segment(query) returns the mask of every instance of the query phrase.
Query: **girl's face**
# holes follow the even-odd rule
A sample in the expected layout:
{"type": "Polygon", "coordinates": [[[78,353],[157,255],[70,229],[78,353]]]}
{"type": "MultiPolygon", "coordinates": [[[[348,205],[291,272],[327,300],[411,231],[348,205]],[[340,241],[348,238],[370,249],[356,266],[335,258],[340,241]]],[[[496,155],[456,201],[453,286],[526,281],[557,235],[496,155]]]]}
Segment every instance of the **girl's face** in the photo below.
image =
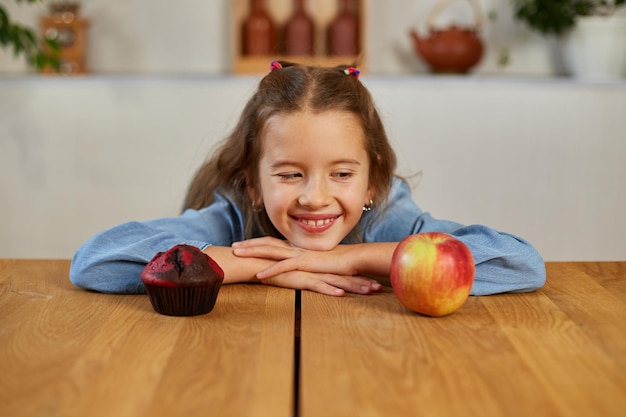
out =
{"type": "Polygon", "coordinates": [[[263,150],[259,165],[259,171],[262,201],[273,226],[293,245],[308,250],[330,250],[339,244],[357,224],[363,212],[363,206],[368,205],[371,197],[369,187],[369,162],[365,148],[365,136],[356,116],[346,112],[332,112],[312,113],[307,111],[273,116],[268,122],[263,132],[263,150]]]}

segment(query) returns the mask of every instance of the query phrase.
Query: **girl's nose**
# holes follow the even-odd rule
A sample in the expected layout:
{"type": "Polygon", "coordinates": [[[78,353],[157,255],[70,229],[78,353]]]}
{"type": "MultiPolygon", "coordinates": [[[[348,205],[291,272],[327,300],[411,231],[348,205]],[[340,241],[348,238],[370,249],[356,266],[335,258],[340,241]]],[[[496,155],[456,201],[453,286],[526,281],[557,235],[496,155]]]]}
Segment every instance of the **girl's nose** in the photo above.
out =
{"type": "Polygon", "coordinates": [[[331,198],[327,188],[327,184],[322,180],[312,179],[307,182],[306,186],[300,196],[299,203],[303,206],[311,208],[318,208],[323,207],[329,204],[331,198]]]}

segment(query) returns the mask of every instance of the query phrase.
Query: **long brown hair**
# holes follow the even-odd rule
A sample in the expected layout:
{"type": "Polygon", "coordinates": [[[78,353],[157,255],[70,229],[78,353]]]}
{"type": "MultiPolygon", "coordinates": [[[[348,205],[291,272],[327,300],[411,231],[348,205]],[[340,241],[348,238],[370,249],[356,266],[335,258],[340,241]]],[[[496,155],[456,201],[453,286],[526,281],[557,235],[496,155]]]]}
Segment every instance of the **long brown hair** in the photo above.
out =
{"type": "Polygon", "coordinates": [[[306,110],[315,112],[334,111],[351,112],[360,120],[366,139],[365,147],[370,162],[369,183],[374,199],[374,205],[381,209],[388,196],[396,163],[396,156],[390,145],[382,122],[369,92],[356,76],[347,71],[347,66],[328,67],[304,66],[280,61],[281,67],[273,70],[260,81],[258,88],[246,105],[237,124],[232,132],[220,145],[217,150],[198,170],[189,187],[183,208],[201,209],[214,201],[214,192],[219,191],[230,195],[240,207],[245,227],[244,233],[245,239],[257,236],[268,236],[281,237],[278,231],[274,228],[264,210],[257,206],[255,195],[259,194],[258,164],[262,153],[262,132],[269,118],[277,114],[287,114],[306,110]]]}

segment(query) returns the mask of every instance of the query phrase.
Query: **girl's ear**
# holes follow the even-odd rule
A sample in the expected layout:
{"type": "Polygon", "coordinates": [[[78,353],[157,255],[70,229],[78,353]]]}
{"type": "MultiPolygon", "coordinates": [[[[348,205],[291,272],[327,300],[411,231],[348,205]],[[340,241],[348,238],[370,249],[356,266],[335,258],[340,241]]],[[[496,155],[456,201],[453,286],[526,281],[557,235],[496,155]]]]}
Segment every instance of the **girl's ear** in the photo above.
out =
{"type": "MultiPolygon", "coordinates": [[[[369,205],[370,201],[374,200],[375,192],[375,188],[372,182],[372,176],[370,176],[369,180],[367,196],[367,202],[369,205]]],[[[376,168],[374,167],[380,166],[382,160],[381,155],[377,153],[376,156],[376,165],[375,163],[373,167],[371,163],[370,166],[370,170],[376,168]]]]}
{"type": "Polygon", "coordinates": [[[253,208],[256,207],[262,207],[263,203],[262,198],[259,192],[255,189],[254,182],[250,177],[249,173],[246,173],[246,190],[250,200],[253,204],[253,208]]]}
{"type": "Polygon", "coordinates": [[[366,199],[364,206],[369,206],[371,205],[374,198],[374,191],[373,187],[370,186],[370,187],[367,192],[366,199]]]}

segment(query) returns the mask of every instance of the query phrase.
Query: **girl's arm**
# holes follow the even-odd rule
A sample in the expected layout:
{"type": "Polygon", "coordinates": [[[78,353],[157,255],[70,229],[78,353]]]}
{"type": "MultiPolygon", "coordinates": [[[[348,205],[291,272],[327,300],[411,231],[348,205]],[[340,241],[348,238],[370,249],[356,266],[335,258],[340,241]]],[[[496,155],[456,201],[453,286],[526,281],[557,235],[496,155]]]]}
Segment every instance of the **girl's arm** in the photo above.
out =
{"type": "Polygon", "coordinates": [[[398,243],[392,242],[386,242],[340,245],[332,250],[322,252],[305,250],[292,246],[286,241],[268,237],[233,243],[233,254],[238,257],[243,258],[253,257],[272,261],[271,265],[261,270],[256,274],[256,278],[263,280],[288,271],[304,271],[320,273],[333,273],[348,276],[377,276],[381,277],[389,275],[391,260],[394,251],[398,243]]]}
{"type": "MultiPolygon", "coordinates": [[[[217,261],[225,272],[225,283],[244,282],[258,282],[254,274],[277,262],[269,259],[248,258],[244,260],[235,258],[230,247],[233,242],[243,239],[241,217],[235,205],[225,198],[218,195],[214,204],[202,210],[188,210],[180,216],[141,222],[129,222],[109,229],[94,236],[79,248],[73,258],[70,270],[70,280],[77,286],[91,290],[108,293],[145,293],[145,288],[140,278],[141,271],[150,260],[159,252],[165,251],[177,244],[187,244],[195,246],[203,250],[217,261]]],[[[309,289],[327,294],[340,295],[345,291],[361,293],[368,293],[379,290],[379,284],[372,280],[359,277],[309,273],[293,277],[293,273],[286,272],[269,280],[264,283],[291,288],[309,289]]]]}
{"type": "Polygon", "coordinates": [[[382,290],[382,286],[376,280],[361,276],[357,274],[325,271],[316,271],[312,268],[306,271],[293,271],[287,270],[273,274],[262,281],[257,278],[257,274],[261,271],[266,270],[276,264],[275,260],[258,257],[250,257],[242,258],[235,255],[232,247],[209,246],[203,250],[219,264],[225,272],[225,278],[224,283],[247,282],[260,282],[271,285],[288,288],[309,290],[328,295],[341,296],[348,292],[363,294],[368,294],[382,290]]]}
{"type": "Polygon", "coordinates": [[[234,228],[219,220],[219,210],[208,209],[199,211],[189,210],[181,216],[141,222],[129,222],[114,227],[97,234],[84,243],[74,255],[70,269],[70,281],[79,287],[104,293],[145,293],[145,289],[140,277],[142,269],[158,252],[163,252],[178,244],[187,244],[203,249],[210,245],[230,245],[229,236],[234,228]]]}
{"type": "MultiPolygon", "coordinates": [[[[511,235],[503,234],[482,226],[469,226],[457,229],[453,232],[446,230],[442,230],[456,237],[467,245],[472,252],[476,266],[474,284],[471,290],[471,295],[484,295],[507,292],[527,292],[536,290],[545,284],[545,267],[542,260],[533,248],[523,241],[511,235]]],[[[305,271],[323,273],[388,276],[390,271],[392,255],[398,243],[392,242],[378,242],[340,245],[331,251],[323,252],[308,251],[288,246],[284,242],[271,238],[261,238],[243,242],[234,246],[234,254],[241,257],[252,256],[280,260],[257,274],[257,278],[264,280],[289,271],[305,271]]]]}
{"type": "Polygon", "coordinates": [[[536,290],[544,285],[546,277],[545,264],[537,250],[527,241],[511,234],[498,231],[483,225],[473,225],[465,226],[455,222],[435,219],[427,213],[421,211],[412,199],[409,187],[403,180],[395,179],[389,201],[389,208],[379,220],[366,229],[364,240],[368,242],[391,241],[397,242],[411,234],[434,231],[448,233],[464,242],[472,252],[476,267],[474,284],[471,291],[471,295],[484,295],[507,292],[527,292],[536,290]]]}

